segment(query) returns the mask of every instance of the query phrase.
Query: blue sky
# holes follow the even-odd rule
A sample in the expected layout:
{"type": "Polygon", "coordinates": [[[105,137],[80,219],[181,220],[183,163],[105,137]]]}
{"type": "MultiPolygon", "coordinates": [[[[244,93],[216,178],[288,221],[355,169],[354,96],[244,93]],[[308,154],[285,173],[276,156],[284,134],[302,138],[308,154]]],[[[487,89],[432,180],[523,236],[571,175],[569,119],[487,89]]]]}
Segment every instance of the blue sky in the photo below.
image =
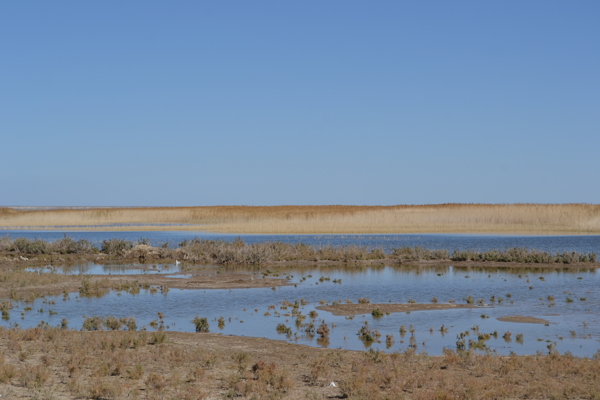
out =
{"type": "Polygon", "coordinates": [[[600,202],[600,1],[379,1],[232,2],[167,1],[0,2],[0,205],[182,206],[232,204],[261,205],[296,204],[424,204],[453,202],[516,203],[600,202]]]}

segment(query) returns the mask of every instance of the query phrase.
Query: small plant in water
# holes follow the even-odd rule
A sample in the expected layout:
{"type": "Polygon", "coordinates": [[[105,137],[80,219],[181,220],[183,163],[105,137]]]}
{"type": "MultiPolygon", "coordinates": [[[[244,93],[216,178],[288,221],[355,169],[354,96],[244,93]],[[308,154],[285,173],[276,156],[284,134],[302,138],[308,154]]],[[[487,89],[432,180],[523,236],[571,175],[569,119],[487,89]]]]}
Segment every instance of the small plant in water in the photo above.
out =
{"type": "Polygon", "coordinates": [[[392,334],[388,334],[387,336],[386,334],[386,348],[388,349],[394,345],[394,338],[392,334]]]}
{"type": "Polygon", "coordinates": [[[276,331],[281,334],[291,335],[292,331],[291,328],[287,327],[285,324],[281,323],[279,323],[276,327],[276,331]]]}
{"type": "Polygon", "coordinates": [[[379,330],[372,330],[370,329],[367,321],[364,321],[364,325],[363,326],[358,332],[359,339],[364,342],[368,343],[372,342],[377,341],[381,335],[378,331],[379,330]]]}
{"type": "Polygon", "coordinates": [[[385,315],[384,314],[379,308],[377,308],[372,311],[372,316],[375,318],[380,318],[385,315]]]}
{"type": "Polygon", "coordinates": [[[516,342],[520,344],[523,344],[524,338],[524,334],[522,333],[520,333],[516,335],[516,342]]]}
{"type": "Polygon", "coordinates": [[[207,333],[209,332],[209,323],[207,317],[201,318],[197,316],[191,321],[195,326],[195,328],[196,332],[207,333]]]}
{"type": "Polygon", "coordinates": [[[319,326],[316,331],[322,338],[324,338],[328,337],[330,333],[330,329],[328,325],[327,325],[324,320],[319,326]]]}

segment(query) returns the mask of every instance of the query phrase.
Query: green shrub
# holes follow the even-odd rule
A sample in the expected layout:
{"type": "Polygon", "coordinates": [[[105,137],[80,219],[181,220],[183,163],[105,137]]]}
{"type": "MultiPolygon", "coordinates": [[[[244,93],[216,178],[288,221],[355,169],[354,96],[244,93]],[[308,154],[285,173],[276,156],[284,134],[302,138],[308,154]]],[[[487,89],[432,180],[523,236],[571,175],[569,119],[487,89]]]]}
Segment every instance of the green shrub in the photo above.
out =
{"type": "Polygon", "coordinates": [[[379,318],[383,316],[384,316],[384,312],[382,311],[378,308],[377,308],[372,311],[372,316],[375,318],[379,318]]]}

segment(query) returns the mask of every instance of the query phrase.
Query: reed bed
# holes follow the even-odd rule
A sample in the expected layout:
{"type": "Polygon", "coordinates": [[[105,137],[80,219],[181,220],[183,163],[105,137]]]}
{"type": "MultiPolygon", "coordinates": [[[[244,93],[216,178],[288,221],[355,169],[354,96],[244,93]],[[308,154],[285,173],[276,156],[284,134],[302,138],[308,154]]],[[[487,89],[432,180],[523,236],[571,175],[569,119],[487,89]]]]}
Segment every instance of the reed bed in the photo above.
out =
{"type": "Polygon", "coordinates": [[[152,208],[118,208],[37,210],[25,211],[6,208],[0,208],[0,228],[47,229],[118,230],[199,230],[228,233],[282,234],[355,233],[508,233],[531,234],[600,234],[600,205],[590,204],[441,204],[435,205],[360,206],[233,206],[152,208]]]}

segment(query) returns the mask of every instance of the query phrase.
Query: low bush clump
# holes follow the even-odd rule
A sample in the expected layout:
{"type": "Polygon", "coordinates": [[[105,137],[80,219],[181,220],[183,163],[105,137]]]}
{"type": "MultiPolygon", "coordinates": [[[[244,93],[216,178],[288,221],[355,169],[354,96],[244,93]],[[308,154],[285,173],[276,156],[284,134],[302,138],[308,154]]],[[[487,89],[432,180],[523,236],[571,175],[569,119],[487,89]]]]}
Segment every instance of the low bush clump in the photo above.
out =
{"type": "Polygon", "coordinates": [[[195,326],[196,333],[197,332],[203,333],[207,333],[211,330],[208,329],[210,328],[208,320],[206,317],[202,318],[198,316],[196,316],[192,321],[192,322],[195,326]]]}

